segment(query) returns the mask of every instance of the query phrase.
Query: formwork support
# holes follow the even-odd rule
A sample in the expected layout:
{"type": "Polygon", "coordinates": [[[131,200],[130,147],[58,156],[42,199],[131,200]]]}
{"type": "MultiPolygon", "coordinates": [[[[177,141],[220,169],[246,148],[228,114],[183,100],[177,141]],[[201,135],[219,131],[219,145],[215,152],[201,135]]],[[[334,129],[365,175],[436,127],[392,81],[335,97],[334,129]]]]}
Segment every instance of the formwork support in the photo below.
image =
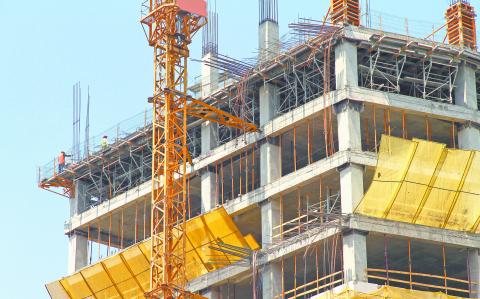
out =
{"type": "Polygon", "coordinates": [[[332,0],[330,10],[332,22],[334,24],[347,24],[356,26],[360,26],[360,5],[358,0],[332,0]]]}
{"type": "Polygon", "coordinates": [[[465,0],[456,0],[452,1],[452,5],[448,8],[446,13],[448,42],[453,45],[475,49],[476,49],[476,28],[475,19],[476,15],[472,6],[465,0]]]}

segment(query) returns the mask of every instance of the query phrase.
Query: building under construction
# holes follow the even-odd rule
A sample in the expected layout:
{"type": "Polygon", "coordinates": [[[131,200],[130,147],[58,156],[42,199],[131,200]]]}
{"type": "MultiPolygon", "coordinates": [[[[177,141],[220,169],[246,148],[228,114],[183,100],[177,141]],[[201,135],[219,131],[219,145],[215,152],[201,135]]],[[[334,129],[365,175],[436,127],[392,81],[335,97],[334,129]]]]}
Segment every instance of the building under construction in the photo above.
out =
{"type": "MultiPolygon", "coordinates": [[[[215,116],[205,110],[185,116],[186,130],[182,160],[185,167],[175,173],[174,181],[184,181],[185,191],[176,195],[186,219],[174,223],[181,236],[182,255],[168,252],[180,260],[175,275],[184,277],[186,290],[194,294],[191,298],[229,299],[250,298],[480,298],[480,140],[480,56],[477,51],[474,7],[466,0],[452,1],[446,9],[445,25],[424,36],[395,33],[373,28],[361,12],[358,0],[333,0],[323,20],[302,19],[291,25],[288,39],[279,36],[277,0],[259,0],[259,52],[255,60],[239,60],[220,54],[218,48],[218,18],[215,10],[204,14],[198,6],[188,12],[203,15],[208,22],[203,29],[203,51],[201,79],[188,87],[188,97],[194,103],[215,108],[215,116]]],[[[70,216],[64,226],[68,238],[68,276],[45,285],[51,298],[190,298],[186,296],[152,295],[158,263],[151,260],[167,254],[157,245],[171,241],[155,220],[155,190],[173,188],[157,178],[169,165],[158,166],[157,148],[158,105],[152,111],[146,111],[122,123],[103,135],[109,135],[107,146],[94,138],[84,147],[79,146],[65,164],[57,159],[39,169],[39,187],[69,198],[70,216]]],[[[147,6],[143,24],[151,27],[155,16],[147,6]]],[[[183,11],[184,1],[171,1],[183,11]]],[[[162,272],[174,269],[173,265],[163,265],[162,272]]],[[[167,96],[176,92],[162,88],[167,96]]]]}

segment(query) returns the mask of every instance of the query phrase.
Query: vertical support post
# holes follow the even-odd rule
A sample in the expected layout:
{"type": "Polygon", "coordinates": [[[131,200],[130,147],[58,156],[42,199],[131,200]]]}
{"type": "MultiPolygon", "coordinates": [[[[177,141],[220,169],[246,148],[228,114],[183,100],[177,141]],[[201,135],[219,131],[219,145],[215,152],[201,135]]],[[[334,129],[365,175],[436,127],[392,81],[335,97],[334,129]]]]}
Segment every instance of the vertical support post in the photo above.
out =
{"type": "MultiPolygon", "coordinates": [[[[338,139],[339,151],[362,151],[361,128],[361,123],[360,114],[363,109],[363,104],[347,100],[345,100],[335,105],[335,111],[337,116],[338,136],[342,136],[338,139]]],[[[343,256],[343,263],[345,282],[354,281],[367,281],[367,264],[366,235],[364,232],[352,230],[343,233],[343,246],[342,250],[343,256]]],[[[338,169],[340,174],[340,183],[341,203],[342,213],[347,214],[353,213],[355,207],[362,197],[364,192],[363,179],[364,166],[348,163],[338,169]]],[[[344,89],[350,87],[358,87],[358,81],[357,49],[355,45],[346,41],[342,41],[335,49],[335,69],[336,85],[337,89],[344,89]]]]}
{"type": "Polygon", "coordinates": [[[342,248],[343,256],[343,262],[345,282],[347,283],[352,281],[357,282],[359,281],[366,282],[368,281],[367,274],[367,260],[366,237],[366,232],[356,231],[350,231],[343,234],[343,250],[342,248]]]}
{"type": "MultiPolygon", "coordinates": [[[[460,105],[473,110],[478,110],[476,84],[475,69],[465,63],[464,63],[459,66],[457,76],[455,82],[455,104],[460,105]]],[[[458,145],[460,149],[476,150],[480,150],[480,129],[475,124],[467,123],[460,126],[458,130],[458,145]]]]}
{"type": "Polygon", "coordinates": [[[221,299],[221,290],[217,287],[210,287],[210,288],[202,292],[202,296],[209,299],[221,299]]]}
{"type": "MultiPolygon", "coordinates": [[[[68,273],[71,274],[84,267],[88,264],[88,237],[75,231],[69,232],[68,255],[68,273]]],[[[86,185],[80,181],[75,182],[75,188],[74,197],[70,199],[70,216],[72,217],[81,213],[86,207],[86,202],[87,198],[86,191],[86,185]]]]}
{"type": "Polygon", "coordinates": [[[470,285],[470,298],[477,298],[480,294],[480,260],[479,249],[473,249],[473,248],[468,250],[468,265],[469,265],[468,269],[469,273],[468,274],[470,285]]]}
{"type": "MultiPolygon", "coordinates": [[[[216,207],[218,200],[218,196],[216,184],[217,182],[215,169],[207,167],[206,169],[202,170],[201,175],[201,212],[205,213],[216,207]]],[[[211,150],[216,147],[217,143],[216,138],[217,124],[208,121],[203,123],[201,129],[201,140],[202,154],[206,154],[211,150]]]]}
{"type": "Polygon", "coordinates": [[[341,41],[335,48],[335,68],[336,88],[337,90],[346,88],[351,87],[358,87],[358,74],[357,51],[357,47],[352,43],[345,41],[341,41]]]}

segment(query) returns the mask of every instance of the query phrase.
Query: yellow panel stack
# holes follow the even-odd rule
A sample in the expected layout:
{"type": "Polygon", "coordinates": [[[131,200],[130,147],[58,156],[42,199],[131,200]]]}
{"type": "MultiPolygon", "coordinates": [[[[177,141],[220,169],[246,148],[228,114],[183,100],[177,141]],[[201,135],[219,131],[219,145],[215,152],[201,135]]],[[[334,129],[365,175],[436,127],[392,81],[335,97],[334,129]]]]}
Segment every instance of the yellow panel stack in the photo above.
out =
{"type": "Polygon", "coordinates": [[[354,212],[368,216],[453,230],[473,232],[477,233],[480,220],[480,155],[475,151],[448,149],[442,144],[415,139],[411,141],[383,135],[381,144],[377,166],[371,186],[354,212]]]}
{"type": "MultiPolygon", "coordinates": [[[[145,298],[144,293],[149,290],[150,260],[150,239],[128,248],[122,252],[83,269],[72,275],[51,283],[46,286],[49,293],[53,299],[75,298],[145,298]]],[[[240,257],[232,255],[211,249],[211,246],[220,247],[220,242],[236,247],[247,248],[258,251],[259,245],[252,236],[243,236],[224,208],[219,208],[201,216],[192,219],[187,222],[187,248],[186,259],[187,279],[189,280],[239,261],[240,257]],[[216,261],[211,261],[213,256],[216,261]]]]}

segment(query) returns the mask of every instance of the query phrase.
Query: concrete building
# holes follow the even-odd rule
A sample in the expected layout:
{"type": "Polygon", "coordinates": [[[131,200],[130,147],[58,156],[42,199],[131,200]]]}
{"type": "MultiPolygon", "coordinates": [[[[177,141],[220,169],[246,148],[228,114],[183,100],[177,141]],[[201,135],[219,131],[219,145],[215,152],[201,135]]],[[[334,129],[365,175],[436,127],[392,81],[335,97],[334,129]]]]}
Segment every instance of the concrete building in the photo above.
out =
{"type": "MultiPolygon", "coordinates": [[[[242,73],[243,79],[219,59],[215,47],[204,47],[201,83],[191,87],[192,91],[207,101],[216,100],[227,105],[223,108],[245,117],[259,126],[259,132],[244,134],[207,122],[191,122],[189,129],[189,145],[193,161],[189,169],[189,216],[194,217],[223,205],[243,234],[252,234],[263,248],[245,263],[229,265],[194,279],[188,285],[190,290],[209,298],[312,298],[330,289],[347,287],[366,293],[386,284],[402,288],[442,292],[461,297],[477,297],[480,284],[480,235],[362,216],[353,212],[371,183],[377,160],[377,152],[382,134],[410,139],[417,138],[443,143],[452,148],[480,150],[480,114],[478,110],[480,70],[480,56],[476,51],[393,33],[347,25],[322,29],[310,25],[314,33],[302,33],[303,40],[285,49],[280,42],[276,4],[273,9],[261,10],[259,26],[259,60],[253,71],[242,73]],[[239,112],[235,108],[238,103],[249,108],[239,112]]],[[[150,237],[151,141],[149,122],[147,117],[143,126],[113,141],[108,149],[95,152],[57,176],[74,183],[70,214],[64,228],[69,241],[68,275],[150,237]]]]}

